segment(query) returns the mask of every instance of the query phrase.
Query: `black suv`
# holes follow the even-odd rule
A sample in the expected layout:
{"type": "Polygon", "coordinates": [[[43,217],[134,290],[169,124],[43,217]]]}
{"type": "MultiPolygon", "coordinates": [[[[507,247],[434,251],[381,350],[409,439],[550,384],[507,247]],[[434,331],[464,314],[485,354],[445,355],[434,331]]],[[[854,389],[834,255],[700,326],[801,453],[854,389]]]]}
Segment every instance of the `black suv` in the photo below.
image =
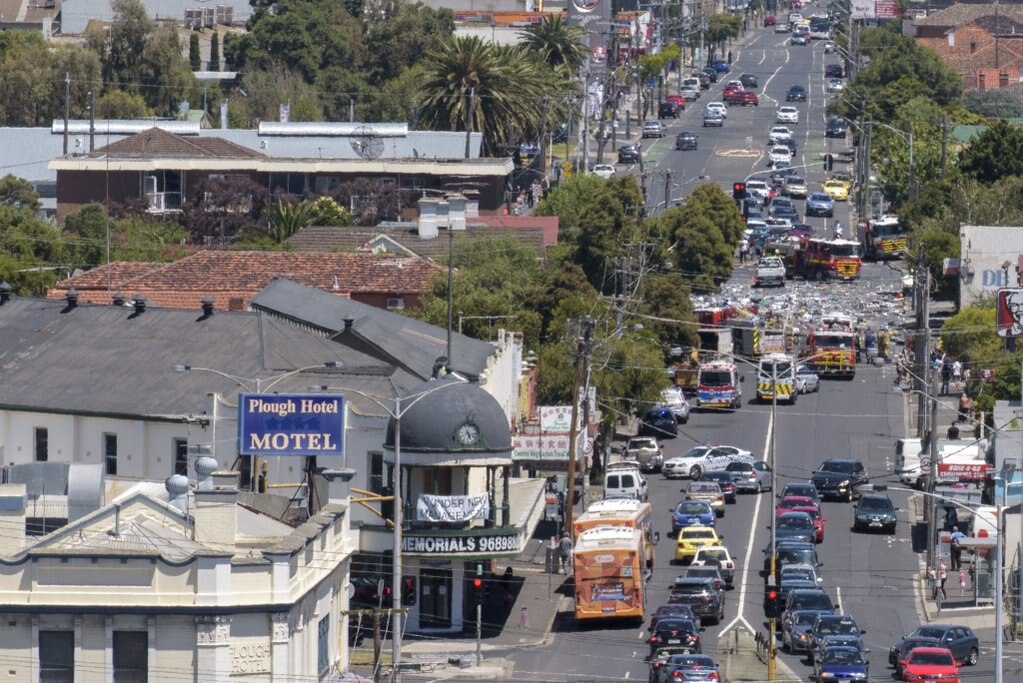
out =
{"type": "Polygon", "coordinates": [[[718,72],[712,68],[708,67],[703,69],[700,73],[706,76],[711,83],[717,83],[719,79],[718,72]]]}
{"type": "Polygon", "coordinates": [[[826,124],[825,137],[836,138],[844,138],[847,133],[847,125],[843,119],[836,117],[831,117],[826,124]]]}
{"type": "Polygon", "coordinates": [[[672,617],[660,620],[647,641],[651,649],[652,656],[658,648],[665,646],[677,646],[687,648],[690,653],[700,653],[702,649],[698,627],[694,621],[689,619],[672,617]]]}
{"type": "Polygon", "coordinates": [[[807,91],[802,85],[792,85],[786,95],[786,102],[807,102],[807,91]]]}
{"type": "Polygon", "coordinates": [[[676,604],[687,604],[700,619],[702,624],[718,624],[724,617],[724,601],[723,594],[717,590],[713,579],[705,578],[685,578],[679,577],[675,581],[670,590],[669,602],[676,604]]]}
{"type": "Polygon", "coordinates": [[[675,146],[675,150],[697,150],[698,146],[698,140],[696,135],[690,132],[682,132],[676,137],[675,146]]]}
{"type": "Polygon", "coordinates": [[[825,66],[824,73],[825,78],[843,78],[843,69],[841,65],[837,64],[829,64],[825,66]]]}
{"type": "Polygon", "coordinates": [[[677,119],[680,115],[680,108],[678,104],[674,102],[664,102],[659,104],[658,109],[658,119],[672,118],[677,119]]]}
{"type": "Polygon", "coordinates": [[[639,163],[641,154],[641,147],[639,143],[620,147],[618,153],[618,163],[622,164],[631,163],[639,163]]]}
{"type": "Polygon", "coordinates": [[[758,76],[751,74],[742,74],[739,79],[742,84],[746,88],[758,88],[758,76]]]}
{"type": "Polygon", "coordinates": [[[783,615],[796,610],[815,610],[825,613],[834,613],[840,607],[834,604],[828,594],[820,587],[814,588],[797,588],[790,591],[787,595],[782,612],[783,615]]]}
{"type": "Polygon", "coordinates": [[[853,531],[879,530],[894,534],[896,530],[897,520],[896,513],[897,509],[889,497],[883,494],[865,494],[860,497],[854,512],[853,531]]]}
{"type": "Polygon", "coordinates": [[[858,460],[833,459],[824,461],[818,469],[811,477],[811,481],[817,489],[819,495],[823,498],[833,498],[844,499],[850,502],[858,495],[858,488],[868,482],[869,478],[862,462],[858,460]]]}

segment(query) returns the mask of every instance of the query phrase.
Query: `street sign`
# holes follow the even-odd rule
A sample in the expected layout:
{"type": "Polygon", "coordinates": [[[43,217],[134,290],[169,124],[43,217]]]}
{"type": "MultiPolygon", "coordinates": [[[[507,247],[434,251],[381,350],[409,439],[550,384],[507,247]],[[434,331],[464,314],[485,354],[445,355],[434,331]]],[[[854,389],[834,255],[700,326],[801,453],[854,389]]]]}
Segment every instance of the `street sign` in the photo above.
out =
{"type": "Polygon", "coordinates": [[[1023,337],[1023,288],[1003,288],[998,290],[997,295],[996,323],[998,336],[1004,338],[1018,338],[1023,337]]]}

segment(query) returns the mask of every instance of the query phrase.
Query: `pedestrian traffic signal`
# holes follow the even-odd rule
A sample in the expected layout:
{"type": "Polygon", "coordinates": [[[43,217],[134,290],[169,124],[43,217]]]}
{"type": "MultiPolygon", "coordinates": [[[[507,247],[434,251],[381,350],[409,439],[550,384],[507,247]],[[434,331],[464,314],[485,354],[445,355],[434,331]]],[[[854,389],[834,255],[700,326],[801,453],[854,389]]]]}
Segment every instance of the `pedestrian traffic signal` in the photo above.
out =
{"type": "Polygon", "coordinates": [[[733,199],[738,200],[743,200],[746,196],[746,182],[734,182],[733,185],[733,199]]]}
{"type": "Polygon", "coordinates": [[[415,606],[417,597],[416,580],[415,576],[403,576],[402,591],[402,604],[406,606],[415,606]]]}
{"type": "Polygon", "coordinates": [[[477,603],[482,602],[484,591],[484,583],[482,578],[477,577],[473,581],[473,593],[476,599],[477,603]]]}
{"type": "Polygon", "coordinates": [[[825,154],[824,159],[824,167],[826,171],[830,171],[833,169],[834,159],[832,154],[825,154]]]}

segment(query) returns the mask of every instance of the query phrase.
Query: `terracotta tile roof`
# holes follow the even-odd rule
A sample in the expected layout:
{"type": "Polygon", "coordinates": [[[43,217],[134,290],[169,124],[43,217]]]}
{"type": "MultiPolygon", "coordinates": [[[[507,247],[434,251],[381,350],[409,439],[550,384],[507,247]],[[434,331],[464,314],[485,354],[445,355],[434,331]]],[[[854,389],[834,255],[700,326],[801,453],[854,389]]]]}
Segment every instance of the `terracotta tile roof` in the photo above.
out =
{"type": "Polygon", "coordinates": [[[58,283],[55,287],[65,291],[73,286],[80,292],[95,290],[108,291],[115,293],[120,292],[130,295],[130,292],[123,292],[124,287],[129,283],[167,264],[152,262],[115,262],[110,264],[97,267],[58,283]]]}
{"type": "Polygon", "coordinates": [[[558,242],[558,234],[560,221],[558,216],[517,216],[483,215],[478,217],[465,219],[468,226],[481,225],[496,229],[506,229],[540,228],[544,231],[545,239],[545,246],[556,246],[558,242]]]}
{"type": "MultiPolygon", "coordinates": [[[[960,2],[940,11],[932,13],[926,17],[913,20],[915,26],[930,26],[954,28],[987,16],[994,17],[996,11],[993,3],[974,4],[960,2]]],[[[1000,18],[1000,32],[1008,33],[1012,30],[1007,25],[1001,25],[1003,21],[1023,22],[1023,6],[1000,4],[998,10],[998,14],[1000,18]]]]}
{"type": "Polygon", "coordinates": [[[212,137],[187,137],[173,134],[155,127],[97,149],[92,155],[108,155],[120,157],[171,158],[233,158],[254,159],[265,158],[265,155],[222,138],[212,137]]]}
{"type": "MultiPolygon", "coordinates": [[[[433,262],[417,257],[373,254],[294,252],[203,251],[173,263],[142,269],[136,277],[122,279],[120,289],[129,299],[139,294],[146,298],[148,304],[160,307],[200,309],[203,298],[212,297],[218,310],[244,310],[255,295],[274,280],[284,278],[346,298],[354,294],[400,296],[422,294],[429,288],[431,279],[441,269],[433,262]]],[[[49,291],[46,298],[55,299],[63,298],[72,286],[79,291],[79,303],[109,304],[112,300],[105,286],[105,275],[91,272],[65,280],[49,291]]]]}
{"type": "MultiPolygon", "coordinates": [[[[441,261],[447,258],[449,238],[447,230],[442,230],[438,237],[427,240],[419,239],[417,228],[390,228],[311,226],[301,230],[288,240],[291,244],[301,251],[346,251],[351,252],[370,251],[380,243],[387,244],[383,238],[387,238],[409,251],[422,257],[441,261]]],[[[495,230],[483,226],[453,233],[456,244],[462,241],[478,242],[485,240],[511,239],[535,251],[539,258],[544,258],[546,249],[546,235],[544,229],[530,228],[495,230]]]]}

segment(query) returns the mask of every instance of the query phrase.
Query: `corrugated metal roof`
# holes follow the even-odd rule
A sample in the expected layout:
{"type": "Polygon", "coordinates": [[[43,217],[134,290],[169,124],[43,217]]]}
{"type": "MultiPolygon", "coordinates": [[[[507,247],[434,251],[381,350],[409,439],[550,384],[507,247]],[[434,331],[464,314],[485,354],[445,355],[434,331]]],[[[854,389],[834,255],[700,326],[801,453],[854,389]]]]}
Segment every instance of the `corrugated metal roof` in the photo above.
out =
{"type": "MultiPolygon", "coordinates": [[[[93,129],[96,135],[133,135],[154,128],[178,135],[187,135],[196,136],[200,134],[200,123],[196,121],[162,120],[151,119],[121,120],[96,120],[93,125],[93,129]]],[[[88,135],[90,131],[90,122],[86,120],[68,120],[68,131],[70,135],[88,135]]],[[[65,122],[61,119],[54,119],[50,131],[54,135],[63,135],[65,122]]]]}
{"type": "Polygon", "coordinates": [[[325,137],[351,137],[369,134],[378,137],[404,137],[408,135],[408,125],[404,123],[372,123],[350,122],[272,122],[260,121],[258,131],[259,136],[277,136],[300,137],[314,136],[325,137]]]}

